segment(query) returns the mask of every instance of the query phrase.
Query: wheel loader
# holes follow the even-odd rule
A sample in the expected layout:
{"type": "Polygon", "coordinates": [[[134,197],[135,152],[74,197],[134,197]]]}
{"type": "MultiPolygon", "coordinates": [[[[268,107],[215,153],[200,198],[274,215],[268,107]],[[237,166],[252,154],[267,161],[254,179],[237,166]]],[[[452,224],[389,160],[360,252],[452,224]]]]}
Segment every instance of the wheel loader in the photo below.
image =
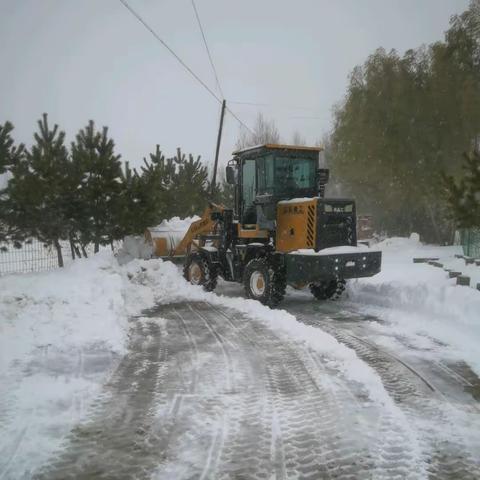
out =
{"type": "Polygon", "coordinates": [[[381,252],[357,246],[355,201],[350,199],[325,198],[325,189],[329,176],[328,169],[319,168],[319,155],[322,148],[267,144],[236,151],[226,167],[226,181],[234,187],[234,207],[229,208],[211,203],[201,218],[192,224],[183,239],[174,248],[168,249],[166,239],[157,239],[157,253],[161,256],[173,257],[184,256],[184,277],[193,284],[202,285],[206,291],[214,291],[219,276],[228,281],[243,283],[246,296],[271,307],[278,305],[284,297],[287,285],[297,288],[309,288],[315,298],[321,300],[338,298],[345,288],[345,283],[348,279],[373,276],[381,270],[381,252]]]}

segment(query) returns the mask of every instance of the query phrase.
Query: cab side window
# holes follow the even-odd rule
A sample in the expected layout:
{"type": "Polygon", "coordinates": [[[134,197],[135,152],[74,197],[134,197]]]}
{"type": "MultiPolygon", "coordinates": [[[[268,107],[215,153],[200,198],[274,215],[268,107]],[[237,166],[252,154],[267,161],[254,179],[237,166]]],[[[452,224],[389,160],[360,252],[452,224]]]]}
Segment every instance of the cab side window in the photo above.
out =
{"type": "Polygon", "coordinates": [[[274,194],[274,159],[273,155],[265,155],[267,156],[257,159],[257,168],[258,190],[258,194],[262,195],[265,194],[274,194]]]}
{"type": "Polygon", "coordinates": [[[256,211],[255,206],[253,203],[255,199],[257,189],[256,180],[256,162],[254,159],[250,160],[244,160],[242,167],[242,176],[243,186],[242,195],[243,199],[242,204],[242,223],[247,224],[252,224],[256,223],[256,211]]]}

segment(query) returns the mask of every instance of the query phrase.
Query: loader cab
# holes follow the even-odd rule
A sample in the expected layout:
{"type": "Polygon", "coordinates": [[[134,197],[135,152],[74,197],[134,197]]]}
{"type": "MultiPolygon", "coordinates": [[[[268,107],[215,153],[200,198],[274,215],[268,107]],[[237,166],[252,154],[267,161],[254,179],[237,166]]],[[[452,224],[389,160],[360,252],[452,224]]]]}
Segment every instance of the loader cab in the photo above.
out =
{"type": "Polygon", "coordinates": [[[260,224],[261,228],[272,228],[275,219],[276,205],[279,201],[295,198],[312,197],[317,196],[319,192],[319,172],[318,168],[320,147],[305,147],[267,144],[234,152],[234,157],[227,168],[227,181],[235,185],[236,192],[235,199],[235,213],[241,224],[246,225],[260,224]]]}

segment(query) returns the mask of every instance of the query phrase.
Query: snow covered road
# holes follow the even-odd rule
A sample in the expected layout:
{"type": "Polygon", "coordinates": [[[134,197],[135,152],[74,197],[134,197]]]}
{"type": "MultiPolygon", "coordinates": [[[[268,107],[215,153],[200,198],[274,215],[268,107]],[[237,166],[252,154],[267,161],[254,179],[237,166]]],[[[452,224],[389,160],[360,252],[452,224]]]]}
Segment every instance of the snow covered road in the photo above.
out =
{"type": "Polygon", "coordinates": [[[385,444],[381,429],[394,429],[391,420],[382,418],[382,412],[369,408],[365,398],[356,398],[354,391],[339,387],[316,356],[284,341],[263,325],[253,323],[240,314],[204,303],[169,304],[153,310],[137,324],[132,335],[128,353],[84,421],[72,431],[64,448],[35,478],[134,478],[249,478],[320,478],[358,478],[387,465],[375,464],[383,456],[385,460],[392,456],[387,468],[396,468],[402,476],[412,470],[410,447],[401,434],[385,444]],[[367,438],[361,423],[377,423],[379,438],[367,438]],[[360,405],[358,409],[349,408],[352,403],[360,405]],[[399,449],[403,455],[396,459],[399,449]]]}
{"type": "MultiPolygon", "coordinates": [[[[466,392],[462,402],[441,392],[422,374],[380,348],[362,340],[353,326],[360,318],[348,318],[338,307],[334,322],[330,322],[332,312],[320,314],[318,307],[299,296],[288,302],[287,309],[298,314],[301,320],[324,328],[350,347],[380,375],[399,411],[370,402],[361,386],[342,376],[324,357],[295,342],[289,342],[266,326],[232,310],[205,302],[184,302],[156,307],[135,322],[130,338],[128,352],[83,421],[71,431],[63,447],[34,477],[40,479],[95,478],[215,479],[312,478],[439,478],[480,478],[480,465],[472,450],[472,442],[457,436],[468,430],[468,423],[478,422],[479,412],[477,404],[466,392]],[[452,422],[446,432],[445,416],[450,413],[452,422]]],[[[462,394],[458,377],[452,375],[448,390],[462,394]]]]}
{"type": "Polygon", "coordinates": [[[428,465],[427,470],[430,478],[480,478],[480,436],[478,432],[480,427],[480,378],[463,362],[449,359],[447,345],[437,344],[435,349],[431,348],[432,339],[425,338],[424,345],[415,344],[408,337],[391,333],[387,334],[380,327],[381,335],[376,327],[383,324],[381,319],[360,313],[355,306],[347,302],[337,305],[312,303],[309,298],[298,296],[288,302],[287,308],[298,320],[310,325],[314,325],[331,334],[340,342],[350,348],[379,375],[386,390],[405,415],[407,422],[417,430],[424,456],[428,465]]]}
{"type": "Polygon", "coordinates": [[[85,478],[138,479],[343,479],[479,479],[480,475],[480,360],[478,353],[480,295],[474,290],[454,286],[438,268],[411,263],[411,253],[402,251],[385,258],[385,270],[375,278],[350,283],[344,298],[337,302],[316,302],[308,292],[289,289],[281,309],[272,310],[244,297],[241,285],[220,282],[215,295],[185,282],[175,264],[158,260],[134,260],[122,267],[110,253],[82,260],[60,271],[0,278],[0,480],[85,478]]]}

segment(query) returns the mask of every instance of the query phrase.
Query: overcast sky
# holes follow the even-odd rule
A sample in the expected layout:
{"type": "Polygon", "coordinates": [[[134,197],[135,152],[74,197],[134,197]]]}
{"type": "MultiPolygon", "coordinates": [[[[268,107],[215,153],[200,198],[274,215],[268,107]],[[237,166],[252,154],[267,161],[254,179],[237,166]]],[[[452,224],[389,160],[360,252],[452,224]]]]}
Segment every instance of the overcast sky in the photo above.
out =
{"type": "MultiPolygon", "coordinates": [[[[100,126],[107,125],[124,160],[137,165],[158,143],[169,157],[178,146],[209,161],[213,159],[220,106],[128,11],[118,0],[0,0],[0,123],[9,120],[15,124],[15,139],[29,144],[41,112],[47,112],[51,121],[61,124],[69,139],[91,118],[100,126]]],[[[256,107],[229,103],[230,108],[248,125],[253,124],[259,109],[275,121],[286,143],[297,129],[309,143],[315,143],[330,127],[332,106],[344,96],[350,71],[377,48],[395,49],[400,52],[442,39],[451,15],[467,9],[468,0],[195,0],[227,101],[267,103],[269,107],[256,107]]],[[[128,0],[130,4],[200,77],[215,91],[215,82],[190,0],[128,0]]],[[[221,154],[223,161],[228,160],[238,134],[239,124],[228,114],[221,154]]]]}

